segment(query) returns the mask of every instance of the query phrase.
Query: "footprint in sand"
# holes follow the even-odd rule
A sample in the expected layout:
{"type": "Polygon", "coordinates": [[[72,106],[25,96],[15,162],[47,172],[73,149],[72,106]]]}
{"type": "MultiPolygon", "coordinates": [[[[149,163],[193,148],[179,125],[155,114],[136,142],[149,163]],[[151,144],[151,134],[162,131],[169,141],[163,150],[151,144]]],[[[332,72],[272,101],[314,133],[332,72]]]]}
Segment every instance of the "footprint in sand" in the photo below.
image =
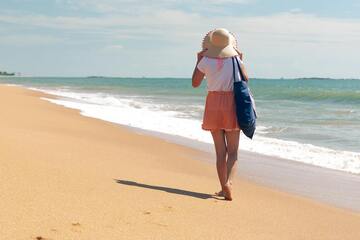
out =
{"type": "Polygon", "coordinates": [[[34,239],[39,240],[50,240],[52,239],[41,237],[43,236],[38,236],[34,239]]]}
{"type": "Polygon", "coordinates": [[[75,232],[80,232],[81,230],[81,224],[79,222],[76,222],[72,223],[72,231],[75,232]]]}
{"type": "Polygon", "coordinates": [[[171,206],[167,206],[165,207],[166,211],[170,212],[174,211],[173,207],[171,206]]]}
{"type": "Polygon", "coordinates": [[[152,224],[154,224],[158,226],[165,227],[169,227],[167,226],[169,225],[160,223],[152,222],[152,224]]]}
{"type": "MultiPolygon", "coordinates": [[[[52,240],[50,238],[46,238],[41,236],[38,236],[34,238],[37,240],[52,240]]],[[[50,230],[50,231],[55,233],[56,231],[57,233],[57,229],[53,228],[51,229],[50,230]]]]}

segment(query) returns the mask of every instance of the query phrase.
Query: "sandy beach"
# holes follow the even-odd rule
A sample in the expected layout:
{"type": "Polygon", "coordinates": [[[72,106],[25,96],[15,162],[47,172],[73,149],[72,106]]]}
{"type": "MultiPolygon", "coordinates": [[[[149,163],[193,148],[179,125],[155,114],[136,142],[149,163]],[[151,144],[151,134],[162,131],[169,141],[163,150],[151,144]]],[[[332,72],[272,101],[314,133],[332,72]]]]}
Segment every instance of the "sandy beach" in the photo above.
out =
{"type": "Polygon", "coordinates": [[[360,238],[360,213],[353,211],[339,208],[256,184],[241,177],[236,178],[233,195],[234,200],[230,202],[214,197],[213,193],[220,189],[214,164],[200,159],[206,158],[208,154],[152,136],[132,131],[119,125],[80,115],[78,110],[68,109],[39,98],[53,96],[19,87],[0,85],[0,195],[0,239],[188,239],[278,239],[356,240],[360,238]]]}

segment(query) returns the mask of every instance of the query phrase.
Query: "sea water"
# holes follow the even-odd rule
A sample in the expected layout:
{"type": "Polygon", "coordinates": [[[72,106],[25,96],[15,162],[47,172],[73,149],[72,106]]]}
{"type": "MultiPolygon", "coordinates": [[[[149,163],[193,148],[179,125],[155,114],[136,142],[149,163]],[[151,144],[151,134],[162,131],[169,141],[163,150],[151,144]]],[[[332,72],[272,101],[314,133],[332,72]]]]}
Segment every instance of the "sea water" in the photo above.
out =
{"type": "MultiPolygon", "coordinates": [[[[240,149],[271,156],[275,156],[287,159],[352,173],[360,174],[360,80],[354,79],[328,79],[308,78],[306,79],[250,79],[250,87],[255,98],[258,113],[257,128],[254,139],[249,141],[243,134],[240,141],[240,149]]],[[[191,79],[179,78],[105,78],[101,77],[83,78],[29,77],[1,77],[0,83],[20,85],[33,89],[60,96],[62,98],[45,100],[68,107],[81,110],[81,114],[128,126],[179,136],[212,144],[211,133],[202,130],[201,125],[206,94],[206,86],[205,81],[200,88],[195,89],[191,87],[191,79]]]]}

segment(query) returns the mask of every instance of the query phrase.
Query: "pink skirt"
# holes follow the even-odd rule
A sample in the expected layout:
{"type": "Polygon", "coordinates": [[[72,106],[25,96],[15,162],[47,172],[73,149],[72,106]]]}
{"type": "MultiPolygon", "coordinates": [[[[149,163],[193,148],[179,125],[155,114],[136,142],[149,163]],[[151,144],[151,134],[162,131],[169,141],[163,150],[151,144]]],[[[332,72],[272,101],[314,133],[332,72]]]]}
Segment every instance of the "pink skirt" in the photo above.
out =
{"type": "Polygon", "coordinates": [[[225,130],[227,131],[240,130],[237,120],[236,113],[236,109],[233,91],[209,91],[206,100],[205,108],[204,112],[203,119],[202,129],[207,130],[225,130]]]}

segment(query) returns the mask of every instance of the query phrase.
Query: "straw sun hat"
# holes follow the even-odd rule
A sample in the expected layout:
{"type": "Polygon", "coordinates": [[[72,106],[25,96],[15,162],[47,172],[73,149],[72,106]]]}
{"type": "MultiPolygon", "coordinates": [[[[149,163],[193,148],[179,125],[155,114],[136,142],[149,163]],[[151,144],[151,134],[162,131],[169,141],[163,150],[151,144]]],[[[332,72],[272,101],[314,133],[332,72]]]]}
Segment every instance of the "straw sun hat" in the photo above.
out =
{"type": "Polygon", "coordinates": [[[237,42],[235,36],[226,29],[222,28],[218,28],[209,32],[204,38],[202,44],[202,49],[206,51],[203,54],[204,56],[218,58],[222,58],[231,57],[237,55],[239,55],[237,51],[236,52],[237,46],[237,42]]]}

